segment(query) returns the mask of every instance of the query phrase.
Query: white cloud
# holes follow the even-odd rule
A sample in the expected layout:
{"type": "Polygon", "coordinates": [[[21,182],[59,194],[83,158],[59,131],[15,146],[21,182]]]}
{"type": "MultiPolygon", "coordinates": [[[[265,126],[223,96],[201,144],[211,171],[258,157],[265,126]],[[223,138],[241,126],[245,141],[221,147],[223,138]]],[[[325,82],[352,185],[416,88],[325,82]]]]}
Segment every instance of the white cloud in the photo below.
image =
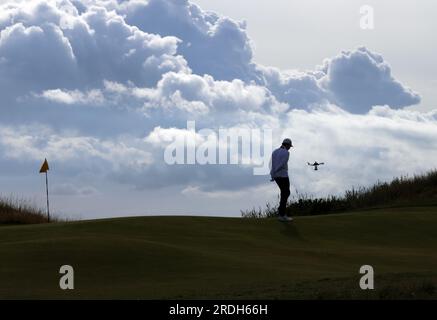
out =
{"type": "Polygon", "coordinates": [[[197,75],[209,74],[220,80],[228,80],[239,79],[248,80],[251,72],[252,48],[246,30],[245,22],[237,22],[229,18],[220,16],[212,12],[206,12],[196,5],[186,0],[173,1],[167,0],[151,0],[149,1],[120,1],[120,5],[114,5],[114,1],[110,2],[109,6],[114,8],[122,14],[126,15],[126,20],[129,24],[137,26],[143,31],[163,35],[173,35],[183,40],[179,47],[179,51],[189,62],[190,66],[197,75]]]}
{"type": "Polygon", "coordinates": [[[117,82],[104,80],[102,88],[82,92],[77,90],[72,91],[57,89],[45,91],[35,96],[54,102],[65,104],[81,104],[113,106],[119,109],[133,110],[146,116],[149,123],[156,119],[162,124],[182,125],[188,120],[197,120],[203,125],[229,125],[239,123],[263,124],[268,119],[272,122],[277,122],[275,117],[289,108],[285,103],[281,103],[264,87],[253,84],[245,84],[242,80],[224,81],[217,81],[208,75],[201,76],[193,74],[189,74],[169,72],[164,75],[155,88],[137,87],[132,83],[124,84],[117,82]]]}
{"type": "Polygon", "coordinates": [[[50,128],[38,126],[29,127],[25,126],[18,127],[0,126],[0,148],[3,159],[8,159],[12,161],[19,161],[23,162],[48,158],[57,163],[64,164],[70,168],[80,168],[81,171],[92,171],[97,169],[106,174],[112,170],[132,170],[136,171],[140,170],[153,162],[153,158],[142,141],[131,137],[118,138],[117,141],[111,140],[104,140],[93,137],[70,134],[65,133],[63,134],[53,132],[50,128]]]}
{"type": "Polygon", "coordinates": [[[63,34],[59,27],[55,25],[46,23],[39,26],[26,26],[21,23],[16,23],[0,31],[0,56],[3,60],[0,64],[0,92],[4,98],[12,96],[12,98],[24,93],[28,93],[31,89],[40,90],[48,87],[59,86],[65,86],[69,83],[69,79],[75,78],[76,68],[76,60],[71,46],[68,40],[63,34]]]}
{"type": "Polygon", "coordinates": [[[342,52],[339,56],[325,61],[323,69],[307,72],[286,72],[256,64],[253,60],[252,46],[246,31],[245,22],[237,22],[210,12],[203,11],[200,7],[186,0],[179,1],[163,0],[151,0],[146,2],[138,1],[121,1],[120,6],[111,1],[109,6],[126,15],[126,21],[144,31],[165,35],[175,35],[183,41],[179,46],[179,50],[188,62],[194,73],[211,75],[218,80],[227,80],[240,79],[246,82],[254,82],[269,89],[279,101],[285,102],[295,108],[307,108],[316,103],[327,101],[338,104],[343,108],[353,113],[366,113],[372,106],[386,104],[396,108],[417,104],[421,101],[418,95],[392,77],[390,68],[381,56],[371,52],[365,48],[342,52]]]}
{"type": "Polygon", "coordinates": [[[41,91],[57,89],[83,89],[100,85],[104,79],[125,83],[129,81],[139,85],[154,85],[167,71],[189,72],[184,58],[175,54],[179,40],[175,37],[162,37],[158,35],[145,33],[134,26],[128,25],[120,15],[101,6],[91,6],[80,15],[69,0],[18,2],[10,1],[0,7],[1,14],[0,19],[0,53],[1,95],[13,97],[33,91],[41,91]]]}
{"type": "Polygon", "coordinates": [[[372,106],[379,105],[388,105],[394,108],[399,108],[420,103],[420,99],[419,95],[410,89],[405,87],[392,76],[390,67],[383,57],[377,54],[371,52],[365,48],[358,48],[357,50],[344,52],[330,60],[326,60],[323,71],[327,74],[320,79],[321,85],[333,95],[334,103],[338,103],[342,107],[347,110],[354,113],[366,113],[372,106]]]}
{"type": "Polygon", "coordinates": [[[207,112],[211,109],[216,112],[225,113],[233,113],[244,110],[249,111],[256,111],[262,113],[269,111],[277,102],[264,87],[253,85],[248,85],[240,80],[226,81],[215,81],[212,77],[207,75],[203,76],[182,74],[178,73],[167,73],[159,82],[155,90],[150,90],[148,97],[150,100],[145,103],[146,108],[159,108],[163,106],[169,108],[184,108],[185,111],[195,113],[203,113],[207,112]]]}
{"type": "MultiPolygon", "coordinates": [[[[3,94],[8,103],[30,91],[54,93],[59,89],[62,93],[103,89],[104,81],[140,88],[152,88],[174,90],[163,92],[162,106],[178,106],[182,111],[206,113],[210,106],[203,95],[208,87],[228,97],[217,97],[213,102],[229,100],[222,108],[234,108],[234,102],[241,103],[240,107],[257,104],[254,99],[263,100],[263,96],[270,94],[280,102],[287,103],[290,107],[307,109],[317,104],[334,103],[353,113],[365,113],[374,105],[388,105],[394,109],[418,103],[421,98],[392,77],[390,68],[381,56],[363,48],[345,52],[324,62],[324,66],[314,71],[284,71],[259,65],[252,61],[252,48],[245,29],[245,24],[208,12],[187,1],[154,0],[148,1],[75,1],[61,0],[41,1],[9,1],[3,5],[0,17],[0,72],[5,75],[0,80],[3,94]],[[246,97],[236,97],[240,89],[242,95],[249,93],[246,97]]],[[[57,92],[56,98],[68,103],[81,100],[57,92]]],[[[152,108],[160,105],[153,101],[152,108]]]]}
{"type": "Polygon", "coordinates": [[[83,93],[78,90],[68,90],[55,89],[51,90],[47,90],[40,95],[36,95],[43,98],[56,103],[69,104],[79,104],[100,105],[104,103],[104,98],[101,91],[95,89],[83,93]]]}

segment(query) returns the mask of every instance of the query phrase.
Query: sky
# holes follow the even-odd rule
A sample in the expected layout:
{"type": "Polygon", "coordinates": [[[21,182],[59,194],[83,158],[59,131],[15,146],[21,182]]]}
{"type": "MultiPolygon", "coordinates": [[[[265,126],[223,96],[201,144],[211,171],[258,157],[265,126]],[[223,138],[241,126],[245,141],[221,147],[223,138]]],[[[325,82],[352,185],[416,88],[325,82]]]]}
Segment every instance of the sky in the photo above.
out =
{"type": "MultiPolygon", "coordinates": [[[[197,215],[240,216],[240,210],[277,202],[278,190],[267,175],[254,175],[255,163],[221,164],[171,164],[168,159],[185,141],[195,141],[196,145],[220,151],[226,149],[222,142],[214,140],[220,130],[260,130],[264,135],[271,130],[272,138],[260,141],[264,150],[279,146],[283,138],[290,137],[294,144],[289,165],[293,195],[320,196],[337,195],[354,186],[366,186],[398,176],[419,174],[434,168],[437,157],[437,122],[436,69],[435,16],[437,5],[430,1],[279,1],[232,1],[188,0],[59,0],[41,1],[1,0],[0,7],[0,195],[28,200],[43,208],[45,203],[45,179],[37,172],[45,157],[50,163],[49,179],[52,211],[65,218],[84,219],[139,215],[197,215]],[[360,7],[365,4],[374,8],[374,29],[360,29],[360,7]],[[316,173],[307,166],[307,161],[324,161],[327,165],[316,173]],[[187,121],[195,121],[196,132],[190,131],[187,121]]],[[[245,159],[244,150],[235,153],[245,159]]]]}
{"type": "Polygon", "coordinates": [[[437,42],[433,41],[437,28],[435,17],[437,13],[437,4],[431,0],[336,0],[322,1],[318,0],[298,1],[277,0],[263,1],[240,0],[236,6],[233,0],[197,0],[196,3],[206,10],[213,10],[235,19],[247,21],[247,32],[254,44],[254,60],[265,65],[275,66],[282,69],[311,69],[325,58],[335,55],[341,50],[354,48],[363,45],[383,55],[392,67],[394,74],[422,94],[422,102],[413,109],[425,111],[434,109],[437,105],[436,79],[437,63],[431,62],[437,55],[437,42]],[[364,5],[371,5],[375,11],[374,30],[361,30],[360,25],[360,7],[364,5]]]}

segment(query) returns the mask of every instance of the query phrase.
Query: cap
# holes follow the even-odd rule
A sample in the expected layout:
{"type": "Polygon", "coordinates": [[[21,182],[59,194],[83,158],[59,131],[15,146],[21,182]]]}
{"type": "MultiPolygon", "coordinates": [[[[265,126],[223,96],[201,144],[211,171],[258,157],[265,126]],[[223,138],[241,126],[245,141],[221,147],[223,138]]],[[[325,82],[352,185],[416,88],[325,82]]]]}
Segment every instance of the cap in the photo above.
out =
{"type": "Polygon", "coordinates": [[[282,144],[287,145],[291,145],[289,146],[293,147],[292,141],[288,138],[285,138],[287,139],[284,139],[282,144]]]}

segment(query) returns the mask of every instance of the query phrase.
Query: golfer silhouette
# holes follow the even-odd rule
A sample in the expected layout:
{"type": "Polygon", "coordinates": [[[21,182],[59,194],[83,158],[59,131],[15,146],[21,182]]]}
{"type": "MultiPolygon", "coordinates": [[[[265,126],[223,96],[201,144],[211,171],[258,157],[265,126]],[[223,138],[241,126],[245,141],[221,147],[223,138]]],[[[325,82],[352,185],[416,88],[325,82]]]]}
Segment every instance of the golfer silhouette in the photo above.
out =
{"type": "Polygon", "coordinates": [[[281,221],[290,221],[294,220],[286,215],[286,207],[288,199],[290,195],[290,184],[288,172],[289,149],[293,147],[292,142],[290,139],[287,138],[283,140],[281,147],[273,151],[271,159],[271,169],[270,173],[271,177],[271,181],[275,181],[280,189],[280,203],[278,209],[278,219],[281,221]]]}

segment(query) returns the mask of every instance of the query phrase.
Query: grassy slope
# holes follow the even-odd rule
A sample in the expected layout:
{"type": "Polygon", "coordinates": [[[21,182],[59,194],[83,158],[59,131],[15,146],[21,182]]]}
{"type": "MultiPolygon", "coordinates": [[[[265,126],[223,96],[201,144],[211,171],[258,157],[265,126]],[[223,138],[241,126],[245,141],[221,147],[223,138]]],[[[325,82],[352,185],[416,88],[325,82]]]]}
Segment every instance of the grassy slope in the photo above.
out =
{"type": "Polygon", "coordinates": [[[193,217],[153,217],[117,219],[24,226],[0,226],[0,298],[301,298],[344,298],[437,297],[437,207],[383,209],[350,214],[306,217],[298,217],[293,224],[285,225],[275,220],[263,220],[193,217]],[[370,263],[375,269],[377,290],[364,292],[358,289],[359,266],[370,263]],[[75,290],[66,292],[58,289],[59,266],[70,263],[75,269],[75,290]]]}

